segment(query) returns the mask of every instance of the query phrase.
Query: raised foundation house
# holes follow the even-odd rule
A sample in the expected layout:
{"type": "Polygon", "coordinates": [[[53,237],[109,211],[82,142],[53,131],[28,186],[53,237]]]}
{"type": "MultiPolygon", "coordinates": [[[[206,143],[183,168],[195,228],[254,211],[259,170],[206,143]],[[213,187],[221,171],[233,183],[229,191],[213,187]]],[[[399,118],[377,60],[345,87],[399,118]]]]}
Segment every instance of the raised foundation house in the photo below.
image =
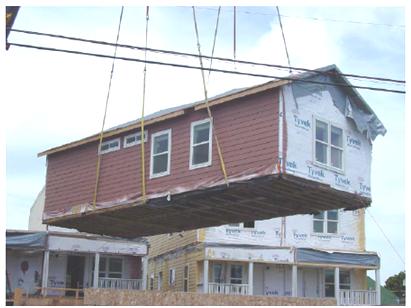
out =
{"type": "Polygon", "coordinates": [[[145,117],[144,137],[141,133],[141,120],[134,121],[106,130],[100,149],[98,134],[47,150],[38,155],[47,157],[47,172],[43,221],[51,225],[73,228],[85,232],[129,238],[188,230],[253,220],[261,220],[299,214],[310,214],[341,209],[358,209],[371,205],[370,175],[372,142],[378,134],[385,134],[385,128],[371,109],[336,66],[332,65],[318,70],[289,76],[286,80],[276,80],[252,87],[233,90],[203,101],[164,110],[145,117]],[[144,143],[145,178],[142,182],[141,148],[144,143]],[[209,106],[212,118],[208,115],[207,106],[209,106]],[[96,168],[99,157],[101,164],[96,168]]]}
{"type": "Polygon", "coordinates": [[[148,288],[152,290],[194,292],[214,294],[234,294],[240,296],[249,295],[312,298],[335,298],[337,305],[380,305],[380,288],[367,289],[367,272],[376,278],[376,285],[380,286],[380,260],[378,254],[365,250],[364,208],[355,211],[331,210],[314,215],[300,215],[212,227],[178,233],[160,235],[149,237],[150,247],[147,275],[148,288]]]}

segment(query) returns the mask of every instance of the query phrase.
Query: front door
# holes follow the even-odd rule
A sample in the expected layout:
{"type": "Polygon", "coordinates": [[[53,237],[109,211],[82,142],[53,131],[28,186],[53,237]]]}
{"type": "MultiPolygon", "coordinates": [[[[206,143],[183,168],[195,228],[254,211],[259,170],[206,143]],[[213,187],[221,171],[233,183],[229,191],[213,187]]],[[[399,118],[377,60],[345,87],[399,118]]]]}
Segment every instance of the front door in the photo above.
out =
{"type": "MultiPolygon", "coordinates": [[[[81,289],[83,288],[84,275],[85,257],[83,256],[68,256],[67,264],[66,279],[66,288],[81,289]]],[[[73,295],[76,293],[73,291],[68,291],[67,290],[66,295],[73,295]]]]}

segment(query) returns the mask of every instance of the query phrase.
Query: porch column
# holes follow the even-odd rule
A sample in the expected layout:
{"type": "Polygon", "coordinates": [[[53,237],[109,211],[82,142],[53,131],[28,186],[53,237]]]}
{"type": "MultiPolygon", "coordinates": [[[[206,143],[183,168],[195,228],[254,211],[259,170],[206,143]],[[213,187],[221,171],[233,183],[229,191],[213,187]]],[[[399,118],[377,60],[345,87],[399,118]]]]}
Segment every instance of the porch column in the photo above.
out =
{"type": "Polygon", "coordinates": [[[248,295],[253,295],[253,262],[249,262],[248,271],[248,295]]]}
{"type": "Polygon", "coordinates": [[[335,292],[335,296],[337,304],[337,307],[340,303],[339,304],[340,298],[340,287],[339,272],[339,267],[336,267],[334,271],[334,280],[335,292]]]}
{"type": "Polygon", "coordinates": [[[297,281],[297,265],[293,264],[295,265],[292,265],[292,297],[297,297],[298,293],[297,286],[298,286],[297,281]]]}
{"type": "Polygon", "coordinates": [[[99,267],[100,255],[99,253],[95,253],[94,269],[93,284],[93,288],[98,288],[99,271],[99,267]]]}
{"type": "Polygon", "coordinates": [[[375,271],[375,277],[376,295],[376,305],[381,305],[381,294],[380,277],[380,271],[381,270],[377,269],[375,271]]]}
{"type": "Polygon", "coordinates": [[[148,258],[149,257],[145,256],[143,257],[142,258],[142,289],[145,290],[147,289],[147,282],[148,264],[148,258]]]}
{"type": "Polygon", "coordinates": [[[44,252],[43,264],[42,273],[42,295],[45,296],[47,295],[47,290],[48,282],[49,264],[49,256],[50,252],[47,250],[45,251],[44,252]]]}
{"type": "Polygon", "coordinates": [[[206,259],[204,259],[203,268],[203,293],[206,294],[208,293],[208,279],[209,261],[206,259]]]}

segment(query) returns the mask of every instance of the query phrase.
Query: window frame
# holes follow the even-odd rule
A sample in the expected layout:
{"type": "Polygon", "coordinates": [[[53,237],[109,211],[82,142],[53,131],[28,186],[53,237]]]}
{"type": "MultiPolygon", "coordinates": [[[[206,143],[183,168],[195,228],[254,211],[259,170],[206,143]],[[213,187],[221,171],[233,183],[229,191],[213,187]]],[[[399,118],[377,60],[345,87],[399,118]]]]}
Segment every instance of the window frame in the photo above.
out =
{"type": "Polygon", "coordinates": [[[229,275],[228,279],[230,284],[243,284],[244,278],[245,278],[244,276],[245,272],[244,271],[245,269],[243,264],[235,263],[230,263],[229,266],[229,275]],[[237,266],[241,268],[241,276],[240,278],[232,277],[232,268],[237,266]],[[234,280],[241,280],[241,282],[240,283],[232,282],[234,280]]]}
{"type": "MultiPolygon", "coordinates": [[[[151,147],[150,156],[150,179],[152,179],[168,175],[170,174],[171,165],[170,167],[171,159],[171,144],[172,132],[171,128],[165,130],[159,131],[155,133],[151,134],[151,147]],[[168,146],[167,157],[168,155],[167,164],[167,170],[159,173],[153,174],[154,164],[153,166],[154,156],[154,140],[156,137],[167,134],[168,136],[168,146]]],[[[159,155],[167,152],[164,152],[155,154],[155,155],[159,155]]]]}
{"type": "MultiPolygon", "coordinates": [[[[326,268],[323,273],[324,277],[323,281],[324,283],[324,297],[329,298],[335,297],[335,269],[333,268],[326,268]],[[326,286],[333,286],[333,295],[331,296],[327,296],[326,293],[326,286]],[[326,282],[326,273],[327,271],[331,273],[332,273],[332,278],[333,278],[332,282],[326,282]]],[[[339,289],[347,290],[351,290],[351,285],[352,281],[351,272],[350,270],[344,270],[340,269],[339,274],[339,282],[340,280],[339,286],[340,284],[339,289]],[[342,273],[348,273],[349,279],[350,280],[348,284],[346,283],[341,283],[341,277],[342,273]],[[348,288],[345,287],[349,286],[348,287],[348,288]]]]}
{"type": "Polygon", "coordinates": [[[207,167],[212,165],[212,131],[213,127],[212,123],[212,119],[208,118],[202,120],[191,122],[190,129],[190,147],[189,166],[189,170],[192,170],[200,168],[207,167]],[[209,123],[209,136],[208,145],[209,143],[208,154],[208,161],[206,162],[194,165],[193,162],[193,156],[194,152],[193,150],[194,146],[195,146],[207,143],[207,142],[197,143],[199,144],[193,144],[194,140],[194,129],[196,126],[204,124],[205,123],[209,123]]]}
{"type": "Polygon", "coordinates": [[[340,125],[333,122],[317,116],[313,115],[313,124],[314,122],[313,129],[313,149],[312,154],[313,164],[318,166],[332,170],[338,173],[345,174],[345,156],[346,150],[344,141],[345,133],[344,129],[340,125]],[[322,144],[326,145],[326,151],[327,163],[325,164],[316,160],[316,143],[317,141],[322,144]],[[317,121],[325,123],[327,126],[327,143],[323,141],[316,138],[317,121]],[[342,140],[342,147],[336,146],[331,143],[331,135],[332,127],[334,127],[341,130],[342,134],[341,138],[342,140]],[[342,151],[341,168],[336,167],[331,165],[331,156],[332,148],[338,149],[338,150],[342,151]]]}
{"type": "Polygon", "coordinates": [[[337,213],[337,219],[329,219],[328,216],[328,212],[330,211],[334,211],[334,210],[330,210],[322,211],[323,215],[323,219],[321,219],[315,218],[315,214],[312,215],[312,227],[313,233],[318,234],[328,234],[332,235],[335,234],[335,235],[339,234],[339,213],[338,209],[335,210],[337,213]],[[316,221],[322,221],[323,223],[323,232],[321,232],[315,231],[314,226],[314,222],[316,221]],[[336,222],[337,227],[336,228],[336,232],[328,232],[328,224],[329,220],[331,222],[336,222]]]}
{"type": "Polygon", "coordinates": [[[169,286],[174,286],[176,282],[176,278],[175,276],[176,272],[175,268],[170,268],[169,271],[168,275],[169,273],[168,282],[169,286]]]}
{"type": "Polygon", "coordinates": [[[183,292],[188,292],[189,288],[189,264],[185,264],[183,268],[183,292]]]}
{"type": "Polygon", "coordinates": [[[149,283],[149,290],[154,290],[154,272],[150,274],[149,283]]]}
{"type": "MultiPolygon", "coordinates": [[[[124,260],[125,259],[120,256],[109,256],[105,255],[100,257],[99,262],[99,270],[98,277],[101,278],[116,278],[114,277],[110,277],[110,274],[120,274],[121,277],[119,279],[123,279],[124,267],[124,260]],[[121,272],[115,271],[110,271],[110,260],[114,260],[113,259],[121,260],[121,272]],[[104,259],[104,269],[100,271],[100,264],[101,266],[104,259]]],[[[94,263],[92,264],[93,266],[92,273],[94,276],[94,263]]]]}
{"type": "Polygon", "coordinates": [[[120,150],[121,146],[120,141],[121,143],[120,138],[114,138],[116,139],[112,139],[102,142],[100,146],[99,148],[98,146],[98,155],[106,154],[112,152],[119,150],[120,150]],[[105,150],[101,150],[101,149],[104,145],[112,143],[112,142],[116,142],[119,144],[116,147],[112,148],[109,147],[109,148],[105,150]]]}
{"type": "MultiPolygon", "coordinates": [[[[141,144],[141,132],[138,132],[124,136],[123,141],[123,148],[128,148],[136,145],[141,144]],[[140,136],[140,140],[138,141],[136,141],[136,140],[130,143],[126,143],[127,138],[133,137],[135,136],[140,136]]],[[[146,130],[144,130],[144,143],[146,143],[148,138],[147,139],[148,131],[146,130]]]]}
{"type": "Polygon", "coordinates": [[[162,289],[163,281],[163,272],[161,271],[159,271],[157,277],[158,278],[157,281],[157,290],[161,290],[162,289]]]}

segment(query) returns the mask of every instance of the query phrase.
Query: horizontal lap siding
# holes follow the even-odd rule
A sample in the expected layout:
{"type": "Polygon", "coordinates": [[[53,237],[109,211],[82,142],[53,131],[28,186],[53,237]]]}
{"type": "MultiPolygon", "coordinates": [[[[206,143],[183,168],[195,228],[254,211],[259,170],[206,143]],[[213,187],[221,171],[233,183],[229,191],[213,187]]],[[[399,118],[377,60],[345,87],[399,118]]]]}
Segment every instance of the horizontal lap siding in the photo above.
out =
{"type": "MultiPolygon", "coordinates": [[[[278,149],[278,95],[275,89],[212,107],[212,113],[215,127],[222,150],[228,175],[235,175],[247,171],[255,170],[276,162],[278,149]]],[[[190,137],[190,126],[193,121],[201,120],[207,118],[207,113],[205,109],[196,111],[187,109],[185,115],[148,126],[148,139],[145,146],[146,193],[165,192],[177,187],[191,186],[196,183],[210,179],[223,179],[215,140],[213,139],[212,166],[193,170],[189,170],[190,137]],[[171,159],[171,175],[149,180],[150,170],[151,135],[156,132],[172,128],[171,159]]],[[[75,205],[92,202],[96,175],[97,151],[97,141],[73,149],[49,155],[48,159],[45,212],[68,209],[75,205]]],[[[133,132],[129,132],[121,135],[121,149],[101,156],[101,165],[99,187],[97,201],[100,202],[117,200],[132,195],[141,193],[141,145],[123,148],[123,138],[133,132]]],[[[106,140],[119,138],[115,137],[106,140]]]]}

